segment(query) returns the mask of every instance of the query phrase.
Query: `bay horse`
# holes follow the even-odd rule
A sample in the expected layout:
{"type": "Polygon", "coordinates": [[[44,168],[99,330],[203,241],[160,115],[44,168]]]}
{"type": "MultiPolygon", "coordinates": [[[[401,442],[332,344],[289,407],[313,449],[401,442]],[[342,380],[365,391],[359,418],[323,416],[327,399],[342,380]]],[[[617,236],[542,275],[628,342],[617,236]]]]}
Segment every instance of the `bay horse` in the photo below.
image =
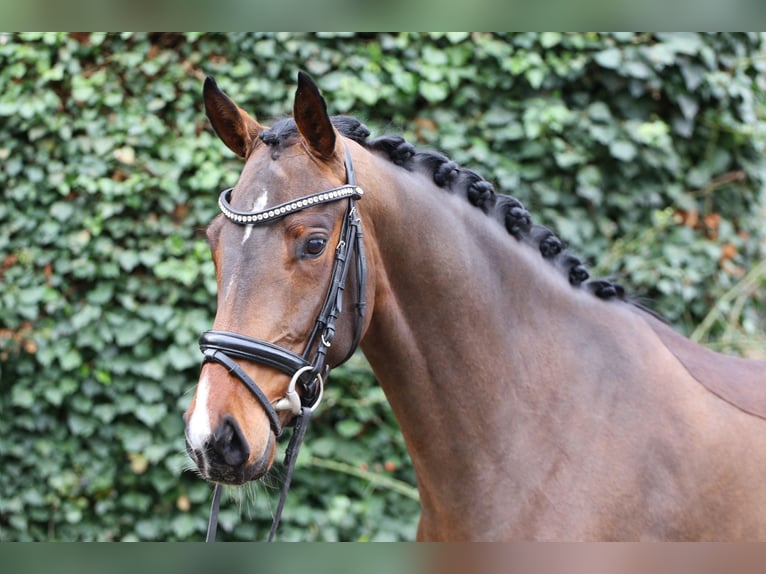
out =
{"type": "Polygon", "coordinates": [[[313,80],[300,72],[292,116],[267,127],[239,107],[208,77],[203,91],[206,114],[221,141],[246,162],[235,187],[219,195],[220,213],[206,229],[217,276],[217,311],[212,329],[200,339],[205,358],[194,396],[185,415],[187,448],[205,480],[236,485],[262,477],[273,465],[280,430],[317,406],[327,370],[343,362],[360,344],[398,420],[415,470],[422,509],[417,535],[419,540],[766,540],[766,361],[726,357],[690,342],[632,299],[613,281],[590,279],[587,270],[552,231],[533,223],[520,201],[496,192],[488,181],[437,152],[420,152],[398,135],[369,139],[370,131],[352,116],[329,117],[325,101],[313,80]]]}

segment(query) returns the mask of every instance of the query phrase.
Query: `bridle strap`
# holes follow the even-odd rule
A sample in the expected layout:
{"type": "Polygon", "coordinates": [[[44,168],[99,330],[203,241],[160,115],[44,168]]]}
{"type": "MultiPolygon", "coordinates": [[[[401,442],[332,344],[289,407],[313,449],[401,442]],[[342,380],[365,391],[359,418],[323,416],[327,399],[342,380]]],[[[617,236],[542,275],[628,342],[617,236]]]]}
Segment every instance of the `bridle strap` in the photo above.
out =
{"type": "Polygon", "coordinates": [[[292,435],[285,453],[284,464],[287,470],[279,500],[272,522],[268,538],[268,542],[272,542],[275,536],[279,525],[294,471],[300,448],[302,444],[312,413],[311,409],[307,407],[302,407],[301,412],[296,418],[296,420],[292,435]]]}
{"type": "Polygon", "coordinates": [[[205,542],[214,542],[216,537],[219,510],[220,506],[220,502],[223,486],[217,482],[214,488],[208,525],[205,542]]]}
{"type": "Polygon", "coordinates": [[[226,331],[210,330],[202,334],[200,338],[200,347],[204,354],[209,350],[220,351],[232,357],[261,363],[288,375],[292,375],[293,373],[310,364],[306,359],[288,350],[268,342],[255,339],[239,334],[226,331]]]}
{"type": "MultiPolygon", "coordinates": [[[[363,196],[363,191],[357,185],[350,153],[346,145],[345,152],[346,185],[312,195],[259,212],[238,212],[229,205],[231,190],[224,190],[219,199],[219,205],[224,215],[233,222],[242,225],[254,225],[267,223],[308,207],[340,200],[348,200],[348,205],[343,221],[328,290],[302,356],[269,342],[230,332],[213,330],[207,331],[200,337],[200,347],[204,355],[204,362],[215,362],[222,365],[245,385],[262,406],[269,419],[271,428],[277,438],[283,433],[277,412],[283,403],[296,404],[287,408],[294,413],[294,429],[285,454],[284,464],[288,469],[267,541],[272,542],[278,527],[292,478],[298,454],[313,410],[321,399],[323,380],[329,368],[325,363],[335,335],[336,322],[343,310],[343,297],[352,253],[355,257],[357,297],[355,308],[354,334],[351,346],[339,365],[349,359],[359,345],[366,308],[366,279],[367,267],[360,219],[356,209],[356,200],[363,196]],[[291,386],[300,380],[303,393],[300,397],[300,406],[295,395],[288,402],[283,399],[272,405],[261,390],[232,357],[266,365],[292,377],[291,386]],[[308,373],[302,381],[301,372],[308,373]]],[[[215,541],[222,486],[215,484],[206,541],[215,541]]]]}
{"type": "Polygon", "coordinates": [[[336,254],[329,288],[322,308],[317,318],[303,355],[308,360],[313,348],[315,354],[312,362],[319,373],[323,369],[327,354],[334,340],[337,320],[343,310],[343,299],[352,253],[356,253],[357,271],[357,313],[354,326],[354,338],[349,350],[339,364],[346,361],[356,349],[360,340],[365,307],[366,267],[363,245],[360,240],[361,225],[353,199],[349,199],[349,204],[344,220],[339,243],[336,248],[336,254]]]}
{"type": "Polygon", "coordinates": [[[277,438],[281,436],[282,432],[282,428],[276,411],[263,392],[239,365],[223,352],[219,350],[209,349],[205,349],[203,363],[208,362],[215,362],[225,367],[229,373],[237,377],[254,396],[261,405],[268,417],[271,429],[277,438]]]}
{"type": "Polygon", "coordinates": [[[354,244],[354,250],[356,254],[355,263],[355,279],[357,283],[357,300],[355,304],[356,313],[355,315],[354,338],[351,346],[346,356],[340,361],[340,365],[348,360],[358,347],[361,341],[363,327],[363,323],[366,313],[366,307],[367,263],[364,249],[363,236],[361,222],[357,217],[354,223],[356,230],[354,244]]]}
{"type": "Polygon", "coordinates": [[[219,200],[219,207],[224,215],[234,222],[243,225],[268,223],[305,208],[336,201],[348,197],[359,197],[363,196],[363,191],[354,184],[350,183],[322,192],[306,196],[298,200],[287,202],[265,210],[254,212],[244,212],[234,209],[229,202],[234,188],[229,188],[220,193],[219,200]]]}

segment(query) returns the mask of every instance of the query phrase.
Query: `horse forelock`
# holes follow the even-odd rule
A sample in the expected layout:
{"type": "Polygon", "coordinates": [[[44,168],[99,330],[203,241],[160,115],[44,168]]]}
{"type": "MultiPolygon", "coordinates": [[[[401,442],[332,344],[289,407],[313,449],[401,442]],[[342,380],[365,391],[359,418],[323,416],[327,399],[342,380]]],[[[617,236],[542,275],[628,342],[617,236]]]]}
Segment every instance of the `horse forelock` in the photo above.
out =
{"type": "MultiPolygon", "coordinates": [[[[299,135],[297,125],[292,117],[286,117],[277,120],[269,127],[264,130],[259,134],[259,138],[265,143],[275,148],[281,148],[290,145],[299,135]]],[[[331,120],[333,124],[343,136],[353,140],[365,146],[371,132],[362,122],[351,116],[333,116],[331,120]]]]}
{"type": "MultiPolygon", "coordinates": [[[[475,171],[462,167],[445,155],[437,151],[419,151],[400,135],[384,135],[370,140],[371,131],[362,122],[351,116],[332,116],[331,121],[340,134],[356,142],[371,151],[380,153],[398,167],[411,171],[419,171],[431,176],[435,185],[449,192],[462,195],[468,202],[505,228],[509,234],[519,241],[528,244],[538,251],[543,258],[564,274],[572,287],[585,289],[600,299],[626,301],[656,316],[653,312],[627,296],[624,288],[613,280],[605,278],[591,279],[585,264],[580,258],[568,251],[565,244],[558,235],[547,227],[533,223],[530,214],[518,199],[508,194],[496,192],[494,186],[475,171]]],[[[299,135],[294,119],[287,117],[278,120],[259,135],[261,141],[278,150],[292,144],[299,135]]]]}

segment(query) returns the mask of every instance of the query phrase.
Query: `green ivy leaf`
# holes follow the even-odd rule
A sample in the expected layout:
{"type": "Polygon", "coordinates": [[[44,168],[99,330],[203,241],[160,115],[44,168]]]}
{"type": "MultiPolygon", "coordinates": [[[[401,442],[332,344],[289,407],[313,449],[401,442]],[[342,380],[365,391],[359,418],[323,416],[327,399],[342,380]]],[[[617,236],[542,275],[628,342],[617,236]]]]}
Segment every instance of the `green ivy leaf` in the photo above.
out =
{"type": "Polygon", "coordinates": [[[135,413],[135,416],[150,428],[155,426],[164,418],[167,413],[167,406],[164,404],[156,404],[152,405],[141,405],[135,413]]]}
{"type": "Polygon", "coordinates": [[[197,523],[196,518],[188,514],[183,514],[174,518],[171,524],[172,532],[180,539],[186,539],[188,538],[197,531],[197,523]]]}
{"type": "Polygon", "coordinates": [[[613,157],[621,161],[628,162],[633,160],[636,156],[638,152],[634,144],[626,140],[617,140],[610,142],[609,147],[610,152],[613,157]]]}
{"type": "Polygon", "coordinates": [[[61,367],[64,371],[72,371],[79,367],[82,363],[82,357],[80,353],[77,349],[67,349],[63,354],[59,356],[59,363],[61,367]]]}
{"type": "Polygon", "coordinates": [[[22,408],[30,408],[35,402],[35,397],[33,392],[29,389],[17,385],[12,388],[11,393],[11,403],[16,406],[22,408]]]}
{"type": "Polygon", "coordinates": [[[354,420],[344,420],[339,422],[336,426],[338,433],[342,436],[350,438],[358,435],[361,429],[361,425],[358,421],[354,420]]]}
{"type": "Polygon", "coordinates": [[[425,81],[421,81],[419,85],[419,92],[426,100],[432,103],[437,103],[442,101],[447,98],[449,91],[447,87],[442,83],[437,83],[425,81]]]}
{"type": "Polygon", "coordinates": [[[622,64],[622,51],[618,48],[609,48],[599,52],[594,55],[594,59],[601,67],[609,69],[616,69],[622,64]]]}

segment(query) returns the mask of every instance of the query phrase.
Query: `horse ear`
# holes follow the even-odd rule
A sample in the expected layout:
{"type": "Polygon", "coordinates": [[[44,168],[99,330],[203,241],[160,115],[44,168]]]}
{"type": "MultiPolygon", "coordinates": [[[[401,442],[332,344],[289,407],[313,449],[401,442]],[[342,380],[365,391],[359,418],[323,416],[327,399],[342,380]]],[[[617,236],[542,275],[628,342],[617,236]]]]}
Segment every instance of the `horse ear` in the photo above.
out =
{"type": "Polygon", "coordinates": [[[246,112],[237,106],[218,86],[214,79],[208,76],[204,81],[203,95],[206,114],[215,132],[228,148],[241,158],[246,158],[255,139],[264,128],[252,117],[246,112]]]}
{"type": "Polygon", "coordinates": [[[307,74],[301,71],[298,75],[298,84],[294,104],[294,118],[298,129],[309,149],[314,155],[324,160],[328,160],[333,157],[335,151],[336,133],[327,112],[326,103],[313,79],[307,74]]]}

